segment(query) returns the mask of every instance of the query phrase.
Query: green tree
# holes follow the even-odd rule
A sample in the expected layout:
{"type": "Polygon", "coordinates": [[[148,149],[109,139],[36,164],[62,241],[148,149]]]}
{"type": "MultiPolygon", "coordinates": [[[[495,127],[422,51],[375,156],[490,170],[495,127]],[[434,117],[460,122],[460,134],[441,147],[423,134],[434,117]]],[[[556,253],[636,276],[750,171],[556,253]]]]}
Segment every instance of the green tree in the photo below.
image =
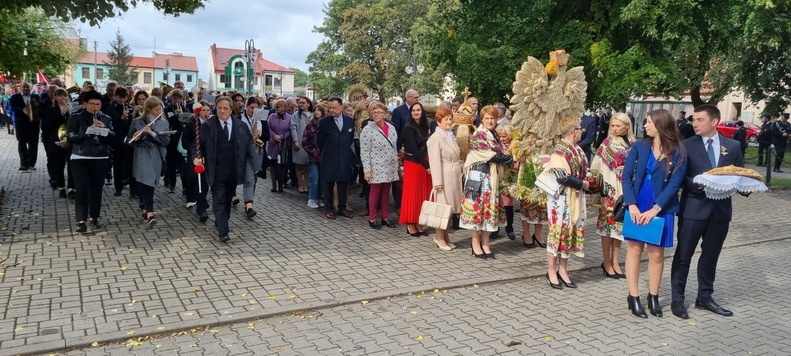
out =
{"type": "Polygon", "coordinates": [[[133,55],[130,47],[125,41],[119,30],[117,30],[115,39],[111,43],[110,51],[108,51],[108,56],[109,62],[104,63],[109,66],[108,76],[110,80],[114,81],[123,86],[130,86],[137,82],[138,72],[133,69],[130,65],[133,59],[133,55]]]}
{"type": "Polygon", "coordinates": [[[117,16],[140,4],[150,3],[167,15],[178,16],[185,13],[191,13],[203,7],[204,0],[102,0],[98,1],[90,0],[37,1],[33,2],[26,0],[3,0],[0,4],[0,14],[14,15],[33,6],[42,10],[46,16],[59,18],[66,22],[76,20],[83,22],[89,22],[91,26],[99,25],[103,20],[117,16]]]}
{"type": "Polygon", "coordinates": [[[290,67],[290,68],[294,73],[294,86],[297,87],[304,87],[308,86],[310,80],[308,74],[298,68],[294,67],[290,67]]]}

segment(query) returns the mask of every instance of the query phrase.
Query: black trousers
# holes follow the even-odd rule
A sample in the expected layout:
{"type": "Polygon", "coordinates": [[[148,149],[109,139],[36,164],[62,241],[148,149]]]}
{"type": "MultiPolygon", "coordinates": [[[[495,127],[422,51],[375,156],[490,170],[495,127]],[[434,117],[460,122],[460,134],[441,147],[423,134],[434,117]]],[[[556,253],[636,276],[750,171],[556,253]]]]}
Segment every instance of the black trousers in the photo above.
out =
{"type": "MultiPolygon", "coordinates": [[[[774,146],[775,147],[776,153],[775,152],[776,156],[774,167],[774,169],[779,170],[781,167],[786,149],[786,144],[782,144],[778,145],[776,142],[774,146]]],[[[769,164],[769,162],[766,163],[769,164]]]]}
{"type": "Polygon", "coordinates": [[[184,187],[186,194],[186,198],[187,202],[196,202],[196,212],[200,214],[208,209],[207,194],[210,189],[206,180],[206,174],[200,174],[200,192],[198,185],[198,176],[194,171],[194,165],[189,161],[185,163],[183,171],[184,183],[184,187]]]}
{"type": "Polygon", "coordinates": [[[767,149],[767,148],[772,144],[768,142],[766,143],[760,143],[759,141],[758,148],[758,165],[764,165],[765,153],[767,149]]]}
{"type": "Polygon", "coordinates": [[[18,142],[18,151],[20,159],[20,166],[23,167],[31,168],[35,167],[37,160],[39,140],[38,132],[27,129],[23,130],[16,129],[16,135],[18,142]]]}
{"type": "Polygon", "coordinates": [[[139,204],[139,208],[143,209],[147,212],[154,212],[154,196],[155,188],[139,182],[136,182],[136,191],[138,196],[139,204]]]}
{"type": "Polygon", "coordinates": [[[109,165],[109,159],[74,159],[70,161],[71,170],[70,171],[73,175],[76,188],[75,211],[76,220],[79,222],[87,220],[89,216],[93,219],[98,219],[100,215],[101,207],[103,183],[103,178],[109,165]]]}
{"type": "Polygon", "coordinates": [[[132,166],[133,148],[123,145],[115,146],[113,153],[112,165],[113,173],[113,181],[115,190],[120,192],[129,181],[132,171],[132,166]]]}
{"type": "Polygon", "coordinates": [[[395,204],[396,208],[400,210],[401,206],[402,186],[402,181],[397,181],[392,183],[392,191],[395,204]]]}
{"type": "Polygon", "coordinates": [[[237,178],[232,176],[230,177],[219,179],[216,177],[211,187],[212,195],[212,208],[217,228],[220,236],[227,235],[229,232],[229,220],[231,203],[230,200],[235,193],[237,182],[237,178]]]}
{"type": "Polygon", "coordinates": [[[42,133],[42,141],[46,153],[47,161],[46,165],[49,177],[54,187],[59,188],[66,187],[66,178],[65,173],[68,150],[55,145],[54,141],[57,141],[57,135],[47,134],[42,133]]]}
{"type": "Polygon", "coordinates": [[[337,184],[338,200],[338,212],[345,210],[347,206],[347,196],[348,182],[325,182],[325,188],[324,192],[325,202],[325,210],[328,212],[333,211],[334,189],[335,184],[337,184]]]}
{"type": "Polygon", "coordinates": [[[167,187],[175,187],[177,179],[177,176],[181,169],[184,161],[183,156],[177,151],[168,147],[166,158],[166,168],[164,174],[164,185],[167,187]]]}
{"type": "Polygon", "coordinates": [[[672,301],[683,302],[685,298],[685,290],[692,258],[698,243],[702,237],[701,254],[697,265],[698,287],[697,300],[705,302],[710,300],[713,292],[717,264],[720,253],[729,229],[729,221],[724,221],[711,219],[704,221],[679,218],[678,237],[678,244],[673,259],[671,269],[671,285],[672,301]]]}

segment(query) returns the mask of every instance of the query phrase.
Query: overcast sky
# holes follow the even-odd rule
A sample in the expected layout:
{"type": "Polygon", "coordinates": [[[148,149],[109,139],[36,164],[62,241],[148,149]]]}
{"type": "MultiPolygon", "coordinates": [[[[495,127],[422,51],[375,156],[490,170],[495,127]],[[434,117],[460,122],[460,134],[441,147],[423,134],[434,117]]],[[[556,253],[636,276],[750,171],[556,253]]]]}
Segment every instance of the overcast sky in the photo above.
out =
{"type": "Polygon", "coordinates": [[[104,21],[99,28],[82,23],[75,24],[80,32],[80,36],[88,39],[89,51],[93,51],[93,40],[97,41],[97,51],[107,52],[118,28],[136,56],[151,57],[153,51],[160,53],[171,53],[176,52],[196,57],[201,79],[207,79],[208,51],[212,43],[216,43],[218,47],[244,49],[245,41],[253,38],[256,47],[262,51],[264,58],[287,67],[297,67],[307,72],[308,66],[304,61],[322,39],[321,35],[313,32],[313,27],[321,24],[324,18],[323,7],[328,0],[306,0],[290,1],[268,0],[237,0],[231,1],[207,0],[204,8],[191,14],[174,17],[164,15],[149,4],[141,5],[117,17],[104,21]]]}

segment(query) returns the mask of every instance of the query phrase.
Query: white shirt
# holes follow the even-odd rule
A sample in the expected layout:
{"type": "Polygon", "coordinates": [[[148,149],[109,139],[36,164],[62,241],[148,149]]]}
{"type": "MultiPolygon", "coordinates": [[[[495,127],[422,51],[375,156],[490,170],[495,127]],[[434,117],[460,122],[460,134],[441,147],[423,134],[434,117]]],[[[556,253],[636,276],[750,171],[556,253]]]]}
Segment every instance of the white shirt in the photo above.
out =
{"type": "Polygon", "coordinates": [[[228,140],[230,141],[233,128],[232,118],[228,118],[227,121],[222,121],[224,120],[220,119],[219,118],[220,122],[221,129],[224,129],[225,123],[227,123],[228,131],[228,140]]]}
{"type": "Polygon", "coordinates": [[[715,132],[715,136],[709,137],[701,136],[704,145],[704,149],[708,150],[708,139],[713,139],[712,146],[714,152],[715,160],[718,164],[720,157],[720,143],[719,134],[715,132]]]}

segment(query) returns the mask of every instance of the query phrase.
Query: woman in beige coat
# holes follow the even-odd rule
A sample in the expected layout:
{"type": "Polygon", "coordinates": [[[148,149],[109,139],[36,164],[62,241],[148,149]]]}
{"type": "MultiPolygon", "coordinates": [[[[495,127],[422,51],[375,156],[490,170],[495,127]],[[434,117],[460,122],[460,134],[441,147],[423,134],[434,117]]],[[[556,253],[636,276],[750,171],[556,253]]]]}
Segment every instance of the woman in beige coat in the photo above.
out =
{"type": "MultiPolygon", "coordinates": [[[[436,131],[428,138],[427,145],[432,182],[437,202],[451,205],[453,213],[457,214],[461,211],[462,189],[462,163],[460,159],[460,151],[452,132],[453,120],[451,110],[441,106],[435,114],[438,124],[436,131]]],[[[456,246],[450,242],[447,229],[436,229],[435,243],[441,250],[449,251],[456,246]]]]}

